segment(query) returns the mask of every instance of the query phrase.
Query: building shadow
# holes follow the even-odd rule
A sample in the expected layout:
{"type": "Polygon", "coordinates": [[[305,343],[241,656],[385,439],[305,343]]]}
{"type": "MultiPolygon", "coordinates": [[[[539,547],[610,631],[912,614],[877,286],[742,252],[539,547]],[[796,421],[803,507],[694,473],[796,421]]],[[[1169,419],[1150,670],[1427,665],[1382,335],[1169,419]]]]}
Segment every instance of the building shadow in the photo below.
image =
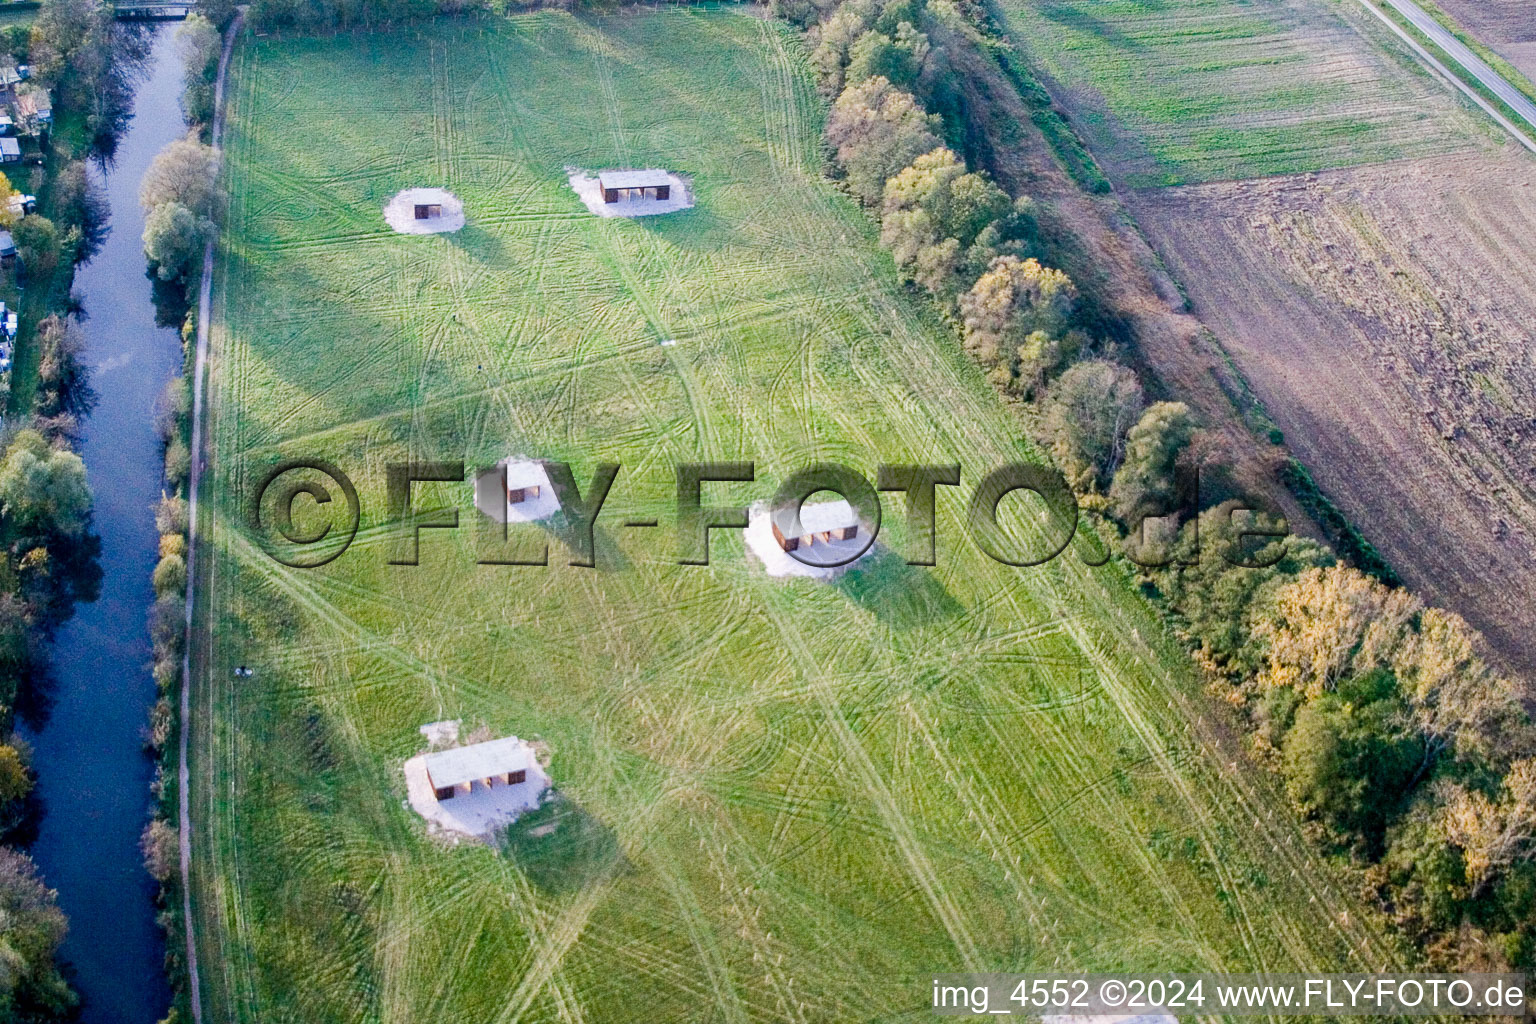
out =
{"type": "Polygon", "coordinates": [[[497,236],[487,231],[472,221],[468,221],[459,231],[450,233],[448,237],[454,246],[464,251],[482,263],[498,265],[504,264],[505,252],[503,244],[497,236]]]}
{"type": "Polygon", "coordinates": [[[614,831],[559,790],[551,790],[540,807],[521,816],[502,831],[499,844],[502,853],[515,863],[536,887],[550,893],[574,891],[624,870],[627,864],[614,831]]]}
{"type": "Polygon", "coordinates": [[[894,628],[908,629],[952,618],[963,611],[963,607],[934,575],[929,567],[910,565],[893,550],[877,545],[869,555],[836,580],[835,585],[846,597],[894,628]]]}

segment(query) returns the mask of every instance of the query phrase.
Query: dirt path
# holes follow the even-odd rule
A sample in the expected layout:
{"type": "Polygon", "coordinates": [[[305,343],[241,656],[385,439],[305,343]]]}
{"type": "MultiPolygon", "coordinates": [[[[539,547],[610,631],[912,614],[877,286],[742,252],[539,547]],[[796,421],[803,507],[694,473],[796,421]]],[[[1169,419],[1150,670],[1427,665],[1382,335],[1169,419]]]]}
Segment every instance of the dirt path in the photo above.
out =
{"type": "MultiPolygon", "coordinates": [[[[196,601],[195,592],[197,541],[198,489],[203,467],[204,388],[211,318],[213,266],[216,239],[210,238],[205,247],[199,291],[198,322],[193,388],[193,412],[192,461],[189,486],[190,498],[187,556],[186,640],[184,647],[179,714],[178,770],[179,816],[179,854],[183,896],[189,1000],[194,1024],[203,1024],[200,975],[191,898],[191,836],[189,738],[191,722],[191,636],[196,601]]],[[[240,9],[226,31],[216,82],[211,144],[217,149],[222,141],[225,111],[224,98],[228,69],[234,45],[243,23],[244,11],[240,9]]]]}

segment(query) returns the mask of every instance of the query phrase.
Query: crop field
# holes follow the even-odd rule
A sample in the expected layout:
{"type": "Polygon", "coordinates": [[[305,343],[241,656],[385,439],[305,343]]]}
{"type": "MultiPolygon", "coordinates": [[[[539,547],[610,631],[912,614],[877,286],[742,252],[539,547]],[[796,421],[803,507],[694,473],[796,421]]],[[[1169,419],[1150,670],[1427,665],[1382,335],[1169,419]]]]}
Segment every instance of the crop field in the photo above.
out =
{"type": "Polygon", "coordinates": [[[1511,63],[1518,71],[1530,79],[1536,80],[1536,8],[1524,0],[1435,0],[1432,5],[1449,15],[1478,41],[1488,46],[1511,63]]]}
{"type": "Polygon", "coordinates": [[[1536,420],[1536,383],[1531,379],[1530,326],[1536,318],[1536,274],[1529,241],[1536,228],[1536,163],[1513,151],[1502,157],[1469,156],[1332,172],[1312,180],[1293,178],[1146,192],[1137,197],[1136,216],[1190,294],[1196,313],[1216,330],[1292,446],[1323,486],[1416,589],[1474,621],[1511,665],[1530,674],[1536,667],[1536,420]]]}
{"type": "Polygon", "coordinates": [[[1436,82],[1395,55],[1397,43],[1351,0],[1347,5],[1320,0],[1001,0],[999,6],[1012,40],[1049,79],[1054,98],[1065,107],[1112,178],[1135,188],[1313,171],[1467,149],[1488,135],[1436,82]]]}
{"type": "MultiPolygon", "coordinates": [[[[245,38],[235,57],[226,163],[231,205],[218,271],[193,723],[194,896],[211,1019],[283,1024],[450,1021],[806,1021],[919,1019],[933,969],[1380,969],[1399,958],[1302,838],[1266,776],[1250,770],[1185,662],[1120,569],[1087,569],[1074,547],[1047,567],[1015,570],[987,559],[962,535],[962,499],[985,471],[1029,453],[1010,414],[929,309],[902,291],[865,215],[821,177],[821,110],[799,42],[779,26],[741,13],[681,11],[590,21],[553,13],[316,39],[245,38]],[[709,567],[678,565],[671,527],[675,463],[752,459],[757,482],[709,485],[706,503],[764,499],[788,472],[811,462],[962,462],[966,488],[941,494],[938,565],[906,566],[900,497],[888,499],[880,550],[836,583],[768,578],[729,530],[714,535],[709,567]],[[458,506],[460,529],[422,531],[419,566],[390,565],[383,467],[409,459],[486,464],[513,453],[568,460],[583,488],[600,460],[624,466],[597,526],[597,569],[572,567],[564,544],[551,539],[548,567],[478,565],[469,484],[417,487],[418,502],[458,506]],[[435,841],[404,804],[403,761],[423,748],[419,725],[447,718],[542,741],[567,811],[552,834],[524,828],[503,848],[435,841]],[[251,488],[280,459],[328,459],[357,482],[363,529],[344,555],[318,569],[290,569],[270,558],[245,518],[251,488]],[[592,217],[566,185],[566,167],[663,166],[692,178],[693,210],[639,221],[592,217]],[[463,198],[469,225],[457,235],[403,237],[385,228],[380,210],[400,188],[440,184],[463,198]]],[[[1016,542],[1035,534],[1035,520],[1007,504],[1016,542]]]]}

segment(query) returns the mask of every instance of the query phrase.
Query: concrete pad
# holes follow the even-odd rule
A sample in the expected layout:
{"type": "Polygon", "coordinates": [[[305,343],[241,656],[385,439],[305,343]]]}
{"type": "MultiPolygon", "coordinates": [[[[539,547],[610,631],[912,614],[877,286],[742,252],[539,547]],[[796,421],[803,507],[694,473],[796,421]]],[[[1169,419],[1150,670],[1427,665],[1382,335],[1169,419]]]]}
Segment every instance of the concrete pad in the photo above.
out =
{"type": "Polygon", "coordinates": [[[445,189],[428,187],[403,190],[393,197],[384,210],[384,219],[398,233],[414,235],[455,232],[463,228],[466,223],[462,201],[445,189]],[[417,204],[441,205],[442,215],[422,220],[415,219],[414,208],[417,204]]]}
{"type": "Polygon", "coordinates": [[[670,198],[664,201],[647,198],[628,198],[612,204],[604,202],[598,177],[577,169],[568,168],[568,182],[590,212],[602,217],[644,217],[674,212],[694,207],[694,198],[688,180],[677,174],[667,173],[671,191],[670,198]]]}
{"type": "Polygon", "coordinates": [[[419,731],[433,747],[441,747],[452,746],[458,743],[461,726],[461,720],[445,720],[426,724],[420,727],[419,731]]]}
{"type": "MultiPolygon", "coordinates": [[[[874,552],[875,545],[869,542],[868,525],[860,521],[859,536],[847,541],[818,541],[809,548],[802,548],[792,555],[781,548],[773,534],[771,512],[766,504],[758,503],[749,508],[749,524],[744,532],[748,550],[762,563],[771,577],[799,576],[823,580],[834,579],[865,560],[874,552]],[[835,564],[850,559],[846,564],[835,564]]],[[[818,503],[807,502],[801,509],[802,520],[813,520],[821,506],[832,507],[834,502],[818,503]]]]}

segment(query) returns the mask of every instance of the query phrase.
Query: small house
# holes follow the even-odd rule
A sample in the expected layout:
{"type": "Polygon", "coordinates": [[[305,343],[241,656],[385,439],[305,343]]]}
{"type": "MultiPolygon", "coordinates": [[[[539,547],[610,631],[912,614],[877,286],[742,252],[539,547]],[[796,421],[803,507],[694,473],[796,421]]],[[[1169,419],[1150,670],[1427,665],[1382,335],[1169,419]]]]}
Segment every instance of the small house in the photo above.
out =
{"type": "Polygon", "coordinates": [[[28,194],[15,193],[8,198],[7,203],[9,212],[18,219],[24,216],[32,214],[36,211],[36,197],[28,194]]]}
{"type": "Polygon", "coordinates": [[[2,330],[7,343],[7,350],[9,347],[9,343],[14,343],[18,332],[18,315],[15,310],[5,312],[2,330]]]}
{"type": "Polygon", "coordinates": [[[27,134],[37,134],[48,130],[52,124],[52,112],[50,96],[46,91],[34,88],[30,91],[18,93],[14,102],[14,110],[15,120],[21,131],[27,134]]]}
{"type": "Polygon", "coordinates": [[[426,754],[423,761],[428,781],[437,800],[444,801],[472,793],[476,783],[487,789],[522,784],[528,780],[530,769],[535,767],[534,754],[529,746],[515,736],[426,754]]]}
{"type": "Polygon", "coordinates": [[[414,220],[428,220],[442,217],[442,204],[414,204],[414,220]]]}
{"type": "Polygon", "coordinates": [[[16,138],[0,137],[0,164],[18,163],[21,159],[21,151],[19,142],[16,138]]]}
{"type": "Polygon", "coordinates": [[[6,230],[0,230],[0,260],[7,264],[13,261],[17,255],[17,248],[11,233],[6,230]]]}
{"type": "Polygon", "coordinates": [[[0,136],[10,136],[14,135],[16,131],[16,127],[14,119],[7,113],[0,113],[0,136]]]}
{"type": "Polygon", "coordinates": [[[648,193],[657,201],[665,201],[670,198],[671,176],[664,170],[625,170],[621,171],[603,171],[599,173],[599,181],[604,203],[616,203],[623,199],[637,198],[644,199],[648,193]]]}
{"type": "Polygon", "coordinates": [[[800,531],[792,534],[791,508],[776,509],[772,516],[772,529],[775,540],[785,553],[810,548],[818,540],[824,543],[857,539],[859,527],[857,513],[847,501],[839,500],[803,504],[800,510],[800,531]]]}

